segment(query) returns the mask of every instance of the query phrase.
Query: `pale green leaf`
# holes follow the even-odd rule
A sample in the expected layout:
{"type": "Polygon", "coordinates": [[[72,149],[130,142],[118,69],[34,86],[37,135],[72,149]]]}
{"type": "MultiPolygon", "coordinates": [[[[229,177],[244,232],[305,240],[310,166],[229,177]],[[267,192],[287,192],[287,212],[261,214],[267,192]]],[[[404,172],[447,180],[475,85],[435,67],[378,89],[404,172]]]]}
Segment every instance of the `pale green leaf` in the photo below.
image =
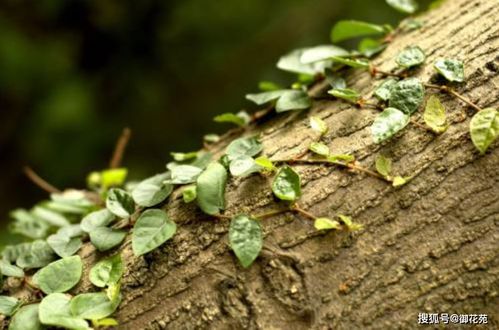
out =
{"type": "Polygon", "coordinates": [[[230,161],[229,168],[231,175],[244,177],[253,173],[259,172],[261,169],[261,167],[257,165],[252,157],[248,156],[240,156],[230,161]]]}
{"type": "Polygon", "coordinates": [[[151,251],[158,247],[171,238],[176,233],[176,223],[170,220],[165,211],[157,209],[150,209],[143,212],[137,220],[134,226],[132,236],[132,248],[135,255],[138,256],[142,255],[151,251]]]}
{"type": "Polygon", "coordinates": [[[301,90],[293,90],[285,92],[277,101],[276,106],[276,111],[277,113],[293,110],[299,110],[309,108],[312,104],[310,99],[307,93],[301,90]]]}
{"type": "Polygon", "coordinates": [[[331,45],[321,45],[305,49],[301,55],[300,60],[301,63],[307,64],[319,61],[327,60],[333,57],[339,57],[348,56],[351,54],[344,49],[337,46],[331,45]]]}
{"type": "Polygon", "coordinates": [[[281,89],[283,87],[278,84],[271,81],[260,81],[258,84],[258,88],[262,91],[273,91],[281,89]]]}
{"type": "Polygon", "coordinates": [[[11,265],[8,261],[1,259],[0,262],[0,273],[5,276],[16,277],[20,277],[20,278],[24,277],[24,272],[20,267],[13,265],[11,265]]]}
{"type": "Polygon", "coordinates": [[[198,155],[198,152],[190,152],[186,153],[176,152],[172,152],[170,153],[174,160],[178,162],[182,162],[195,159],[198,155]]]}
{"type": "Polygon", "coordinates": [[[252,157],[258,154],[262,151],[263,147],[262,145],[256,137],[245,137],[236,139],[229,144],[226,149],[226,155],[228,155],[230,161],[234,159],[238,158],[242,156],[248,156],[252,157]]]}
{"type": "Polygon", "coordinates": [[[374,121],[371,127],[371,131],[373,139],[375,143],[380,143],[390,138],[405,127],[409,122],[409,117],[401,111],[397,109],[393,108],[386,108],[383,112],[378,115],[374,121]]]}
{"type": "Polygon", "coordinates": [[[216,122],[221,123],[231,123],[235,124],[239,126],[243,126],[249,123],[251,119],[248,113],[244,111],[241,111],[235,114],[233,113],[226,113],[219,115],[216,116],[212,119],[216,122]]]}
{"type": "Polygon", "coordinates": [[[286,54],[280,58],[277,64],[277,67],[282,70],[299,74],[304,74],[308,76],[308,77],[313,76],[318,73],[323,73],[324,69],[331,66],[332,62],[328,60],[322,61],[306,64],[301,62],[301,58],[304,52],[310,48],[303,48],[301,49],[294,50],[286,54]]]}
{"type": "Polygon", "coordinates": [[[369,58],[379,53],[385,49],[387,45],[387,44],[382,42],[381,40],[377,40],[369,38],[363,38],[358,45],[358,51],[365,56],[369,58]]]}
{"type": "Polygon", "coordinates": [[[408,46],[399,53],[396,59],[397,64],[402,67],[408,68],[420,65],[424,62],[426,57],[424,51],[418,46],[408,46]]]}
{"type": "Polygon", "coordinates": [[[219,213],[225,206],[225,189],[227,178],[227,171],[220,163],[211,163],[206,169],[197,179],[197,197],[196,199],[199,207],[206,213],[212,215],[219,213]]]}
{"type": "Polygon", "coordinates": [[[53,226],[60,227],[68,226],[70,223],[68,219],[66,217],[59,213],[41,206],[35,206],[32,211],[32,214],[39,219],[53,226]]]}
{"type": "Polygon", "coordinates": [[[333,60],[335,63],[339,63],[353,68],[362,68],[366,69],[369,68],[369,61],[365,59],[353,59],[338,57],[334,57],[333,60]]]}
{"type": "Polygon", "coordinates": [[[486,108],[476,113],[473,117],[470,123],[470,132],[472,141],[475,146],[480,152],[482,154],[484,154],[492,142],[498,138],[499,134],[499,113],[496,109],[490,108],[486,108]]]}
{"type": "Polygon", "coordinates": [[[417,110],[423,101],[424,97],[424,89],[423,85],[419,79],[415,78],[410,78],[399,81],[391,87],[390,92],[389,107],[398,109],[409,116],[417,110]]]}
{"type": "Polygon", "coordinates": [[[329,147],[323,143],[321,142],[312,142],[309,147],[309,151],[310,150],[316,154],[327,157],[330,153],[329,147]]]}
{"type": "Polygon", "coordinates": [[[183,191],[182,192],[183,200],[185,203],[189,203],[193,201],[197,198],[196,186],[195,185],[191,185],[186,187],[185,187],[183,191]]]}
{"type": "Polygon", "coordinates": [[[202,169],[198,167],[190,165],[180,165],[175,167],[171,171],[171,179],[167,180],[168,183],[175,184],[187,184],[195,182],[197,178],[201,173],[202,169]]]}
{"type": "Polygon", "coordinates": [[[291,167],[287,166],[282,166],[278,171],[274,178],[272,185],[272,190],[275,196],[280,199],[288,201],[293,201],[300,197],[301,193],[301,181],[299,176],[291,167]]]}
{"type": "Polygon", "coordinates": [[[78,295],[73,298],[70,303],[70,309],[72,314],[76,317],[90,320],[99,319],[106,317],[110,315],[117,309],[118,303],[110,301],[107,296],[103,291],[98,293],[86,293],[78,295]]]}
{"type": "Polygon", "coordinates": [[[270,170],[271,171],[275,170],[275,167],[271,160],[269,159],[265,156],[261,156],[255,159],[255,164],[256,164],[266,170],[270,170]]]}
{"type": "Polygon", "coordinates": [[[423,117],[425,122],[433,131],[437,133],[441,133],[445,131],[448,126],[446,122],[446,111],[444,107],[441,103],[438,97],[433,94],[427,101],[423,117]]]}
{"type": "Polygon", "coordinates": [[[341,99],[354,103],[355,103],[360,99],[360,95],[357,91],[350,89],[334,89],[328,91],[329,94],[341,99]]]}
{"type": "Polygon", "coordinates": [[[316,218],[314,222],[314,227],[318,230],[340,229],[340,225],[338,221],[327,218],[322,218],[316,218]]]}
{"type": "Polygon", "coordinates": [[[74,287],[79,281],[81,277],[83,267],[81,259],[79,256],[71,256],[53,262],[38,271],[36,275],[36,282],[42,291],[47,294],[59,292],[65,292],[74,287]]]}
{"type": "Polygon", "coordinates": [[[124,184],[128,173],[128,170],[125,168],[114,168],[112,169],[108,169],[101,172],[100,177],[101,182],[101,187],[105,190],[106,190],[111,187],[116,186],[120,186],[124,184]]]}
{"type": "Polygon", "coordinates": [[[6,316],[11,316],[16,311],[20,304],[19,300],[13,297],[0,295],[0,314],[2,314],[6,316]]]}
{"type": "Polygon", "coordinates": [[[245,268],[249,267],[258,256],[261,250],[263,243],[263,234],[259,222],[246,215],[239,215],[231,220],[229,231],[229,239],[231,247],[241,264],[245,268]]]}
{"type": "Polygon", "coordinates": [[[92,322],[93,326],[98,327],[109,327],[118,326],[119,324],[117,320],[113,318],[102,318],[104,319],[96,320],[92,320],[92,322]]]}
{"type": "Polygon", "coordinates": [[[382,155],[378,155],[375,162],[376,169],[378,173],[387,178],[390,174],[392,166],[392,162],[390,158],[385,157],[382,155]]]}
{"type": "Polygon", "coordinates": [[[121,218],[126,218],[130,216],[134,212],[135,208],[134,201],[129,193],[124,190],[116,188],[111,188],[108,192],[106,200],[106,205],[107,209],[117,216],[121,218]]]}
{"type": "Polygon", "coordinates": [[[283,89],[285,90],[276,90],[272,91],[253,94],[248,94],[246,95],[246,99],[251,101],[258,105],[262,105],[267,103],[273,101],[277,100],[279,98],[285,93],[293,90],[289,90],[283,89]]]}
{"type": "Polygon", "coordinates": [[[70,303],[71,299],[69,295],[58,293],[53,293],[43,298],[39,306],[39,319],[42,324],[77,330],[89,329],[87,321],[72,314],[70,307],[70,303]]]}
{"type": "Polygon", "coordinates": [[[452,59],[437,59],[434,64],[434,68],[443,76],[449,81],[454,82],[463,82],[465,78],[464,67],[463,62],[458,60],[452,59]]]}
{"type": "Polygon", "coordinates": [[[398,187],[403,185],[407,183],[408,182],[407,178],[406,178],[399,176],[395,176],[392,181],[392,182],[393,187],[398,187]]]}
{"type": "Polygon", "coordinates": [[[15,313],[10,322],[8,330],[42,330],[43,328],[40,322],[38,313],[39,309],[39,304],[34,304],[26,305],[22,307],[15,313]]]}
{"type": "Polygon", "coordinates": [[[50,263],[56,257],[52,249],[46,241],[41,240],[37,240],[30,243],[28,243],[26,250],[22,252],[19,256],[16,261],[17,266],[24,268],[38,268],[43,267],[50,263]]]}
{"type": "Polygon", "coordinates": [[[89,278],[92,284],[99,287],[104,287],[109,285],[118,283],[121,278],[123,274],[124,269],[122,259],[120,254],[116,254],[116,255],[103,259],[93,266],[90,271],[89,278]]]}
{"type": "Polygon", "coordinates": [[[85,214],[92,210],[95,206],[94,202],[90,201],[86,196],[85,191],[75,190],[66,190],[61,193],[55,193],[51,194],[51,201],[43,205],[46,207],[57,212],[64,213],[76,214],[80,215],[85,214]]]}
{"type": "Polygon", "coordinates": [[[90,213],[82,219],[80,226],[81,226],[82,230],[88,233],[99,227],[104,227],[112,223],[117,217],[107,209],[103,209],[90,213]]]}
{"type": "Polygon", "coordinates": [[[328,127],[325,121],[324,121],[320,118],[315,116],[311,116],[310,119],[310,126],[313,130],[318,132],[322,135],[323,135],[328,132],[328,127]]]}
{"type": "Polygon", "coordinates": [[[354,161],[355,159],[355,157],[351,155],[347,154],[334,154],[327,156],[327,160],[334,163],[339,162],[346,163],[350,163],[354,161]]]}
{"type": "Polygon", "coordinates": [[[412,14],[417,11],[418,7],[418,3],[414,0],[386,0],[387,4],[389,5],[398,11],[407,14],[412,14]]]}
{"type": "Polygon", "coordinates": [[[126,232],[121,230],[104,227],[97,227],[89,233],[91,243],[100,251],[106,251],[120,245],[126,236],[126,232]]]}
{"type": "Polygon", "coordinates": [[[352,221],[351,217],[340,214],[338,214],[338,216],[345,225],[347,226],[348,230],[353,231],[357,231],[363,229],[363,225],[356,223],[352,221]]]}
{"type": "Polygon", "coordinates": [[[17,209],[10,212],[10,217],[15,220],[9,224],[9,230],[13,233],[22,235],[32,239],[45,238],[49,232],[50,226],[45,222],[37,218],[27,211],[23,209],[17,209]]]}
{"type": "Polygon", "coordinates": [[[161,173],[163,174],[158,174],[142,181],[132,190],[132,197],[136,204],[145,207],[149,207],[154,206],[162,202],[170,195],[173,190],[173,185],[165,181],[170,180],[170,173],[161,173]]]}
{"type": "Polygon", "coordinates": [[[207,143],[215,143],[219,141],[220,141],[220,136],[216,134],[207,134],[203,136],[203,140],[207,143]]]}
{"type": "Polygon", "coordinates": [[[66,235],[58,234],[53,234],[47,238],[47,242],[52,249],[53,249],[55,253],[61,257],[68,257],[73,255],[81,248],[82,242],[79,237],[71,237],[66,235]]]}
{"type": "Polygon", "coordinates": [[[392,78],[390,78],[385,80],[378,86],[374,92],[374,95],[379,99],[383,101],[388,101],[390,98],[391,93],[391,89],[396,83],[397,85],[397,80],[392,78]]]}
{"type": "Polygon", "coordinates": [[[386,29],[382,26],[359,21],[351,20],[344,20],[336,23],[331,31],[331,39],[333,43],[339,42],[345,40],[359,37],[370,36],[381,36],[386,33],[386,29]]]}

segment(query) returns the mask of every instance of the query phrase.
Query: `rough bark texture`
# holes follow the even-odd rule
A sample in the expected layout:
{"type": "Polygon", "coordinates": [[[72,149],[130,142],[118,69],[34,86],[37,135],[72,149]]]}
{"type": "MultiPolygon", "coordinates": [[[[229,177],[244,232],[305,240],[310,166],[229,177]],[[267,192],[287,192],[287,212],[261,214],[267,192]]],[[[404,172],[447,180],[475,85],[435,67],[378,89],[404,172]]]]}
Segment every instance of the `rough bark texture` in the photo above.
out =
{"type": "MultiPolygon", "coordinates": [[[[316,101],[310,111],[278,115],[247,130],[246,135],[260,133],[266,155],[272,158],[287,158],[302,152],[315,136],[308,126],[308,115],[320,116],[331,128],[324,140],[335,153],[354,154],[361,165],[373,168],[376,155],[383,154],[393,158],[395,174],[416,176],[410,183],[398,189],[376,178],[334,167],[316,166],[296,166],[303,179],[303,195],[300,205],[318,215],[332,217],[339,213],[350,215],[366,227],[361,233],[333,232],[318,235],[310,221],[291,214],[264,219],[265,246],[261,255],[250,269],[242,269],[227,245],[228,222],[203,215],[194,205],[185,205],[177,192],[164,207],[179,226],[174,238],[157,250],[143,257],[133,257],[129,241],[122,250],[127,268],[122,287],[124,298],[117,315],[121,329],[375,329],[417,328],[418,312],[489,314],[488,328],[499,328],[499,149],[496,143],[485,156],[480,156],[471,143],[468,128],[472,110],[450,96],[442,95],[441,99],[448,110],[452,124],[448,131],[438,136],[412,125],[392,140],[378,146],[372,142],[369,129],[377,110],[360,110],[344,102],[330,100],[316,101]]],[[[417,44],[427,52],[427,63],[415,74],[424,81],[436,80],[432,64],[439,57],[459,58],[465,62],[467,82],[456,89],[482,107],[498,107],[499,33],[497,22],[499,11],[497,0],[454,0],[423,16],[424,26],[419,30],[400,34],[373,63],[382,70],[389,71],[397,66],[393,58],[407,45],[417,44]]],[[[256,175],[247,178],[230,180],[227,192],[227,214],[260,213],[280,207],[269,190],[269,179],[256,175]]],[[[352,71],[347,82],[364,95],[370,95],[377,84],[366,71],[352,71]]],[[[98,257],[89,246],[83,253],[89,264],[98,257]]],[[[237,137],[236,132],[215,148],[220,152],[231,138],[237,137]]],[[[326,86],[315,86],[316,91],[326,86]]]]}

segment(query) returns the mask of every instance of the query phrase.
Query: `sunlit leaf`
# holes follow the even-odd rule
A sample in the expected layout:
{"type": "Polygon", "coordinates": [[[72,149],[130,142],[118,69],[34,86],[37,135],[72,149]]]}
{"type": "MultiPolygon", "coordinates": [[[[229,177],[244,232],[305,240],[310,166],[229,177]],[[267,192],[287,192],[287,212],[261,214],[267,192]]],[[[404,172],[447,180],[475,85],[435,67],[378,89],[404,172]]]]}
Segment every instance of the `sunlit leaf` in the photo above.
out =
{"type": "Polygon", "coordinates": [[[385,80],[378,86],[374,92],[374,95],[379,99],[383,101],[388,101],[390,98],[391,92],[391,88],[397,83],[397,79],[390,78],[385,80]]]}
{"type": "Polygon", "coordinates": [[[230,245],[235,254],[243,267],[248,268],[258,256],[263,244],[263,234],[259,222],[246,215],[239,215],[231,220],[229,231],[229,237],[230,245]]]}
{"type": "Polygon", "coordinates": [[[213,118],[214,121],[220,123],[231,123],[235,124],[239,126],[243,126],[249,123],[251,119],[247,112],[243,111],[241,111],[235,114],[233,113],[223,113],[225,114],[218,115],[213,118]]]}
{"type": "Polygon", "coordinates": [[[201,173],[202,169],[198,167],[190,165],[179,165],[172,169],[171,174],[171,179],[167,180],[168,183],[177,184],[186,184],[195,182],[197,178],[201,173]]]}
{"type": "Polygon", "coordinates": [[[170,153],[174,160],[178,162],[181,162],[195,159],[198,155],[198,152],[180,153],[182,152],[172,152],[170,153]]]}
{"type": "Polygon", "coordinates": [[[2,314],[6,316],[11,316],[16,311],[20,304],[19,300],[13,297],[0,295],[0,314],[2,314]]]}
{"type": "Polygon", "coordinates": [[[83,218],[80,225],[83,231],[87,232],[87,233],[99,227],[104,227],[112,223],[117,217],[107,209],[103,209],[101,210],[95,211],[89,214],[83,218]]]}
{"type": "Polygon", "coordinates": [[[255,159],[255,164],[256,164],[262,168],[263,168],[266,170],[272,171],[275,170],[275,167],[271,160],[269,159],[265,156],[261,156],[255,159]]]}
{"type": "MultiPolygon", "coordinates": [[[[142,181],[133,189],[131,195],[136,204],[141,206],[148,207],[154,206],[162,202],[170,195],[173,190],[173,184],[166,182],[170,177],[170,173],[162,173],[149,178],[142,181]]],[[[178,166],[184,166],[183,164],[178,166]]]]}
{"type": "Polygon", "coordinates": [[[384,155],[379,155],[376,159],[375,165],[378,173],[387,178],[390,174],[392,166],[392,162],[389,158],[382,156],[384,155]]]}
{"type": "Polygon", "coordinates": [[[331,66],[332,62],[328,60],[322,61],[306,64],[301,62],[301,57],[308,48],[304,48],[300,49],[294,50],[293,51],[281,57],[277,63],[277,67],[282,70],[295,73],[308,75],[308,77],[313,76],[318,73],[323,73],[324,69],[331,66]]]}
{"type": "Polygon", "coordinates": [[[357,231],[363,229],[363,226],[360,224],[356,223],[352,221],[351,217],[340,214],[338,214],[338,216],[343,223],[347,226],[348,230],[353,231],[357,231]]]}
{"type": "Polygon", "coordinates": [[[275,196],[280,199],[288,201],[293,201],[300,197],[301,193],[301,181],[299,176],[291,167],[287,166],[282,166],[278,171],[274,178],[272,185],[272,190],[275,196]]]}
{"type": "Polygon", "coordinates": [[[328,156],[327,155],[327,160],[334,163],[336,162],[349,163],[353,162],[355,159],[355,157],[351,155],[347,154],[333,154],[328,156]]]}
{"type": "Polygon", "coordinates": [[[360,95],[357,91],[350,89],[335,89],[327,91],[329,92],[327,93],[336,97],[350,102],[355,103],[360,99],[360,95]]]}
{"type": "Polygon", "coordinates": [[[397,64],[402,67],[407,68],[420,65],[424,62],[426,57],[424,51],[418,46],[408,46],[399,53],[396,59],[397,64]]]}
{"type": "Polygon", "coordinates": [[[300,62],[306,64],[325,60],[330,59],[334,57],[350,56],[350,53],[344,49],[337,46],[331,45],[321,45],[305,49],[301,55],[300,62]]]}
{"type": "Polygon", "coordinates": [[[111,301],[103,291],[98,293],[88,293],[80,294],[76,296],[71,300],[70,304],[70,308],[71,312],[75,317],[92,320],[96,319],[100,319],[108,316],[112,314],[117,308],[118,304],[111,301]]]}
{"type": "Polygon", "coordinates": [[[251,156],[249,157],[255,156],[262,151],[263,147],[262,145],[256,137],[245,137],[236,139],[229,144],[226,149],[226,155],[228,155],[230,161],[234,159],[238,158],[242,156],[251,156]]]}
{"type": "Polygon", "coordinates": [[[332,29],[331,34],[331,39],[333,43],[339,42],[345,40],[353,38],[368,36],[380,36],[385,34],[386,32],[385,28],[382,26],[359,21],[349,20],[344,20],[336,23],[332,29]]]}
{"type": "Polygon", "coordinates": [[[116,188],[111,188],[108,192],[106,200],[106,206],[108,210],[117,216],[121,218],[126,218],[130,216],[134,212],[135,208],[134,201],[129,193],[124,190],[116,188]]]}
{"type": "Polygon", "coordinates": [[[73,316],[70,307],[70,303],[71,299],[69,295],[58,293],[53,293],[43,298],[39,306],[39,319],[42,324],[71,329],[89,329],[88,324],[84,319],[73,316]]]}
{"type": "Polygon", "coordinates": [[[0,262],[0,273],[5,276],[16,277],[20,277],[20,278],[24,277],[24,272],[20,267],[10,264],[7,260],[1,259],[0,262]]]}
{"type": "Polygon", "coordinates": [[[59,292],[65,292],[74,287],[80,280],[82,273],[83,265],[80,256],[73,256],[71,257],[67,257],[53,262],[38,271],[36,275],[36,282],[42,291],[47,294],[59,292]]]}
{"type": "Polygon", "coordinates": [[[42,330],[43,328],[40,322],[38,312],[39,308],[39,304],[30,304],[19,308],[12,318],[9,325],[9,330],[42,330]]]}
{"type": "Polygon", "coordinates": [[[196,187],[195,185],[191,185],[186,187],[185,187],[183,191],[182,192],[183,200],[185,203],[189,203],[195,200],[197,196],[196,187]]]}
{"type": "Polygon", "coordinates": [[[100,251],[106,251],[115,247],[121,244],[121,242],[125,239],[126,235],[125,231],[104,227],[97,227],[89,233],[91,243],[100,251]]]}
{"type": "Polygon", "coordinates": [[[328,156],[330,153],[329,147],[323,143],[321,142],[312,142],[309,147],[309,151],[310,150],[316,154],[320,155],[321,156],[328,156]]]}
{"type": "Polygon", "coordinates": [[[203,136],[203,140],[207,143],[215,143],[219,141],[220,141],[220,136],[216,134],[207,134],[203,136]]]}
{"type": "Polygon", "coordinates": [[[380,143],[390,138],[405,127],[409,122],[409,117],[401,111],[397,109],[393,108],[387,108],[377,116],[371,127],[372,136],[375,143],[380,143]]]}
{"type": "Polygon", "coordinates": [[[496,109],[490,108],[486,108],[476,113],[473,117],[470,123],[470,132],[472,141],[475,146],[480,152],[482,154],[484,154],[492,142],[498,138],[499,134],[499,113],[496,109]]]}
{"type": "Polygon", "coordinates": [[[410,115],[416,111],[417,111],[422,102],[424,98],[424,89],[423,85],[419,79],[415,78],[409,78],[400,81],[393,85],[390,90],[389,107],[398,109],[408,115],[410,115]]]}
{"type": "Polygon", "coordinates": [[[417,11],[418,7],[418,3],[414,0],[386,0],[387,4],[389,5],[398,11],[407,14],[412,14],[417,11]]]}
{"type": "Polygon", "coordinates": [[[227,178],[227,172],[223,165],[216,163],[211,163],[206,169],[197,179],[197,197],[196,199],[199,207],[206,213],[212,215],[218,213],[225,208],[225,189],[227,178]]]}
{"type": "Polygon", "coordinates": [[[328,132],[328,127],[325,121],[324,121],[320,118],[315,116],[311,116],[309,120],[310,120],[310,126],[313,130],[318,132],[322,135],[328,132]]]}
{"type": "Polygon", "coordinates": [[[101,187],[106,190],[111,187],[115,186],[119,186],[123,185],[126,179],[128,172],[129,171],[125,168],[116,168],[112,169],[108,169],[101,172],[100,181],[101,179],[101,187]]]}
{"type": "Polygon", "coordinates": [[[260,81],[258,85],[258,88],[262,91],[266,92],[269,91],[273,91],[281,89],[283,87],[278,84],[271,81],[260,81]]]}
{"type": "Polygon", "coordinates": [[[92,320],[92,323],[94,327],[111,327],[118,326],[119,324],[117,320],[113,318],[102,318],[104,319],[96,320],[92,320]]]}
{"type": "Polygon", "coordinates": [[[444,107],[441,103],[438,97],[433,94],[427,101],[423,117],[425,122],[433,131],[437,133],[441,133],[445,131],[448,126],[446,122],[446,111],[444,107]]]}
{"type": "Polygon", "coordinates": [[[395,176],[392,181],[392,182],[393,187],[398,187],[403,185],[407,183],[408,182],[407,178],[406,178],[399,176],[395,176]]]}
{"type": "Polygon", "coordinates": [[[312,103],[307,93],[301,90],[291,90],[293,91],[288,91],[281,95],[281,97],[277,100],[276,107],[276,111],[277,113],[293,110],[297,110],[306,109],[310,107],[312,103]]]}
{"type": "Polygon", "coordinates": [[[165,211],[157,209],[150,209],[143,212],[137,220],[134,226],[132,236],[132,248],[135,255],[138,256],[142,255],[151,251],[158,247],[171,238],[176,233],[176,223],[170,220],[165,211]]]}
{"type": "Polygon", "coordinates": [[[258,105],[262,105],[272,101],[274,101],[281,97],[284,93],[294,90],[288,90],[285,89],[281,90],[276,90],[272,91],[253,94],[247,94],[245,98],[253,102],[258,105]]]}
{"type": "Polygon", "coordinates": [[[465,78],[464,67],[463,62],[458,60],[452,59],[437,59],[434,64],[434,68],[443,76],[449,81],[454,82],[463,82],[465,78]]]}
{"type": "Polygon", "coordinates": [[[110,284],[114,284],[118,283],[122,276],[124,271],[123,262],[120,254],[119,253],[115,255],[101,260],[91,268],[89,278],[92,284],[99,287],[104,287],[110,284]]]}
{"type": "Polygon", "coordinates": [[[340,225],[338,221],[327,218],[316,218],[314,222],[314,227],[318,230],[340,229],[340,225]]]}

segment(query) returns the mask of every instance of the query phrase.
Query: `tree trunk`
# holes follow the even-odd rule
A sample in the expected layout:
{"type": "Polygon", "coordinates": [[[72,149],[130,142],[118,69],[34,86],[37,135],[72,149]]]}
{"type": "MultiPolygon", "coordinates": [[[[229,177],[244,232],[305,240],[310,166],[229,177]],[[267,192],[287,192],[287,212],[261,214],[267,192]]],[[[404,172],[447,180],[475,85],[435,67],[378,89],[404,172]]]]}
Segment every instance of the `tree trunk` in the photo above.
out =
{"type": "MultiPolygon", "coordinates": [[[[126,261],[126,272],[122,283],[123,301],[117,314],[121,329],[366,329],[418,328],[418,313],[488,314],[488,328],[499,328],[499,149],[495,143],[486,155],[480,156],[472,144],[468,130],[472,110],[454,98],[440,94],[452,124],[444,134],[436,135],[412,125],[383,145],[373,144],[369,127],[378,111],[358,108],[338,100],[317,100],[309,111],[280,114],[247,130],[244,135],[261,134],[265,155],[271,158],[288,158],[305,151],[315,135],[308,126],[308,116],[313,115],[325,119],[330,129],[324,140],[335,153],[352,153],[363,167],[374,168],[375,157],[381,153],[393,159],[394,172],[403,176],[414,175],[414,180],[398,189],[377,178],[335,167],[295,165],[302,178],[303,195],[298,203],[316,215],[333,217],[339,213],[349,215],[366,229],[352,233],[341,231],[317,233],[311,221],[290,213],[262,220],[266,241],[261,255],[249,269],[242,269],[228,246],[228,222],[204,215],[193,205],[183,203],[177,191],[164,208],[179,226],[176,237],[145,257],[133,257],[129,241],[121,251],[126,261]]],[[[439,57],[457,58],[464,61],[467,80],[458,90],[483,108],[498,107],[499,11],[497,0],[453,0],[422,16],[425,25],[418,30],[398,34],[388,48],[372,63],[381,70],[389,71],[397,67],[394,58],[400,50],[409,45],[419,45],[427,54],[425,65],[415,74],[423,81],[436,80],[432,63],[439,57]]],[[[242,179],[231,179],[227,188],[227,214],[249,213],[257,214],[281,207],[273,197],[269,186],[270,178],[255,175],[242,179]]],[[[366,71],[354,70],[348,77],[348,85],[369,97],[377,83],[366,71]]],[[[89,264],[97,259],[94,249],[88,245],[82,253],[89,264]]],[[[240,133],[232,132],[215,148],[219,155],[230,140],[240,133]]],[[[321,83],[314,87],[314,94],[324,90],[325,85],[321,83]]]]}

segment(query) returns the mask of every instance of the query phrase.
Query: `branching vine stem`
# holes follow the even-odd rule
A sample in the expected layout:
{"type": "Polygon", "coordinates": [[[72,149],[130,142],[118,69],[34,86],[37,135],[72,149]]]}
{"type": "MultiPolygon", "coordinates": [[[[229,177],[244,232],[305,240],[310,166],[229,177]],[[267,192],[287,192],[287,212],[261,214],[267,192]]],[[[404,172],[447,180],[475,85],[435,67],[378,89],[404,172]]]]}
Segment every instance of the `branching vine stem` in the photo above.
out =
{"type": "Polygon", "coordinates": [[[453,89],[445,85],[438,85],[426,83],[423,85],[427,88],[437,89],[452,95],[467,104],[471,107],[478,111],[480,111],[483,109],[453,89]]]}

